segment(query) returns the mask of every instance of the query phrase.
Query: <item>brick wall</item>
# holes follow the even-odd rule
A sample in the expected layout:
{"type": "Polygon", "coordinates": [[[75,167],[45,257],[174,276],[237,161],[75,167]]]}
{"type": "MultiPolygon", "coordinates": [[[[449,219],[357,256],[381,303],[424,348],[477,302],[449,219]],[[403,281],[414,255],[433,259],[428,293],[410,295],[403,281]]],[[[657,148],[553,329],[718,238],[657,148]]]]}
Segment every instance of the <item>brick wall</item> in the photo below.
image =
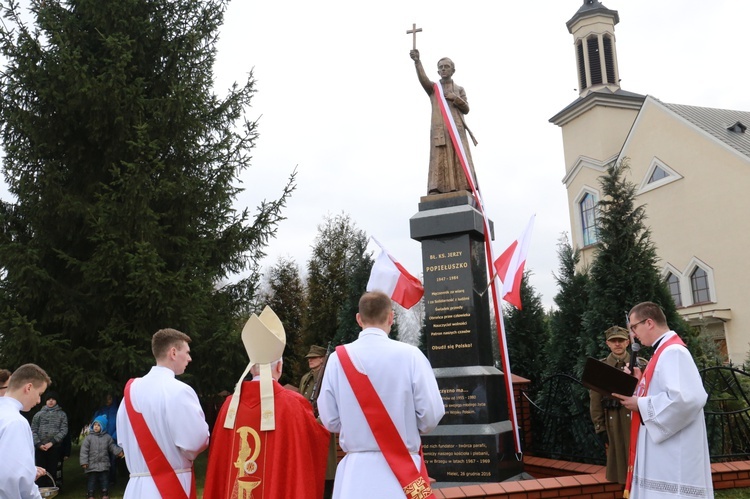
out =
{"type": "MultiPolygon", "coordinates": [[[[524,468],[527,473],[541,478],[529,480],[461,486],[435,490],[435,496],[439,499],[457,498],[514,499],[570,498],[583,499],[621,499],[623,492],[623,485],[608,482],[605,477],[604,467],[532,457],[524,457],[524,468]]],[[[712,465],[713,483],[715,490],[750,487],[750,461],[736,461],[738,462],[718,463],[712,465]]]]}

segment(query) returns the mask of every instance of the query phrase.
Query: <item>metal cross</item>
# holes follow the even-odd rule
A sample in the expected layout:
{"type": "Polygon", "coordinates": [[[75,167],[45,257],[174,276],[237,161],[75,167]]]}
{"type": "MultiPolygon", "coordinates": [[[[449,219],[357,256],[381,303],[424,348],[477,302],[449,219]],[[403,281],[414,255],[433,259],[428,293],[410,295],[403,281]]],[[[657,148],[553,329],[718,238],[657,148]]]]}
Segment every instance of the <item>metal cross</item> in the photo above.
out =
{"type": "Polygon", "coordinates": [[[417,28],[415,23],[413,23],[413,26],[411,30],[407,30],[406,34],[412,34],[413,36],[413,49],[416,50],[416,35],[418,32],[422,32],[422,28],[417,28]]]}

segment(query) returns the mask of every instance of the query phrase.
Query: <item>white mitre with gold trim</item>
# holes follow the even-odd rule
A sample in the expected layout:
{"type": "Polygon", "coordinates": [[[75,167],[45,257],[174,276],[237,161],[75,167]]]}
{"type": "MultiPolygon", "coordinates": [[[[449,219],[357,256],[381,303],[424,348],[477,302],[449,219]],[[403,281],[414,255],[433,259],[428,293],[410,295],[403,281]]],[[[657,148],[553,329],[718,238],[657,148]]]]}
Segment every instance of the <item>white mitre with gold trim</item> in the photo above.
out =
{"type": "Polygon", "coordinates": [[[234,427],[237,408],[239,404],[242,383],[253,365],[258,364],[260,374],[261,416],[261,431],[275,430],[274,399],[273,380],[270,364],[282,357],[286,342],[286,337],[283,325],[278,317],[267,305],[259,317],[253,313],[244,326],[241,337],[250,361],[236,385],[224,423],[224,427],[230,429],[234,427]]]}

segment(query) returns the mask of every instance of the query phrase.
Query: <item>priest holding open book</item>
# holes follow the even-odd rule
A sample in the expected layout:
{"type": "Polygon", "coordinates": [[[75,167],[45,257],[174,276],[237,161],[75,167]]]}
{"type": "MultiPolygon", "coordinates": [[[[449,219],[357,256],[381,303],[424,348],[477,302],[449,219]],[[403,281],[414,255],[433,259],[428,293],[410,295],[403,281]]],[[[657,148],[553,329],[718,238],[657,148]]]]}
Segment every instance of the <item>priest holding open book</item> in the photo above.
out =
{"type": "Polygon", "coordinates": [[[630,462],[624,497],[632,499],[714,498],[711,467],[703,408],[708,398],[695,362],[680,337],[668,327],[664,313],[656,303],[644,302],[633,307],[629,314],[630,329],[644,345],[653,347],[653,354],[639,381],[635,396],[614,394],[632,412],[630,462]]]}

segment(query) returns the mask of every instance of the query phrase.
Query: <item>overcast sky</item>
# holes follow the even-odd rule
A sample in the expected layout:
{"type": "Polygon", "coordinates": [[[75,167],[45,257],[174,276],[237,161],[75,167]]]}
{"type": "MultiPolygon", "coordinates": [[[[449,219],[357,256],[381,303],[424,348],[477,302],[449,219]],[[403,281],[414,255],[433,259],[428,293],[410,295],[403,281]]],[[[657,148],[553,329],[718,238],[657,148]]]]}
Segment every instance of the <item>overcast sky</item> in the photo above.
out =
{"type": "MultiPolygon", "coordinates": [[[[480,143],[472,152],[488,213],[495,224],[494,250],[497,255],[519,236],[532,213],[537,214],[527,267],[533,270],[531,282],[549,308],[557,291],[552,273],[558,269],[556,245],[561,233],[570,231],[564,176],[561,130],[547,120],[578,97],[573,41],[565,25],[583,3],[579,0],[538,0],[534,2],[468,2],[383,0],[370,4],[340,0],[255,2],[236,0],[230,4],[220,39],[216,72],[218,93],[253,67],[258,87],[250,117],[263,116],[252,168],[243,175],[245,191],[239,205],[255,207],[260,199],[276,197],[291,171],[298,166],[298,188],[288,205],[276,239],[271,242],[265,263],[271,265],[281,256],[293,258],[304,271],[318,227],[327,214],[348,213],[359,228],[376,237],[413,274],[421,273],[421,247],[409,235],[409,218],[417,212],[419,197],[425,195],[429,149],[429,99],[419,84],[409,54],[413,38],[405,32],[415,23],[423,30],[416,39],[427,74],[435,79],[437,59],[448,55],[456,64],[455,82],[465,87],[471,110],[466,120],[480,143]]],[[[750,111],[746,35],[750,3],[744,0],[607,0],[604,5],[619,12],[620,21],[615,30],[621,85],[625,90],[654,96],[664,102],[750,111]]]]}
{"type": "MultiPolygon", "coordinates": [[[[437,59],[449,55],[456,64],[455,81],[465,88],[471,109],[466,121],[480,143],[471,152],[488,213],[495,225],[494,252],[499,255],[521,233],[532,213],[537,215],[527,266],[534,272],[531,282],[549,308],[557,291],[552,273],[557,270],[556,244],[561,234],[570,230],[565,187],[561,130],[547,120],[578,97],[573,41],[565,25],[582,4],[581,0],[492,1],[386,0],[370,3],[337,0],[276,0],[270,1],[232,0],[221,32],[215,71],[217,93],[222,95],[232,82],[242,82],[253,68],[258,89],[247,117],[260,118],[260,134],[251,168],[242,175],[245,192],[238,198],[238,208],[255,208],[261,200],[277,198],[293,168],[298,167],[297,189],[290,200],[276,238],[270,244],[264,265],[272,265],[280,256],[293,258],[304,272],[318,228],[325,216],[346,213],[366,234],[375,236],[412,274],[421,274],[421,247],[409,235],[409,221],[426,189],[429,148],[429,99],[418,82],[409,54],[413,38],[405,33],[415,22],[422,30],[416,42],[428,75],[435,80],[437,59]]],[[[620,14],[615,36],[622,88],[673,103],[750,111],[746,36],[750,7],[746,0],[608,0],[603,3],[620,14]]]]}

